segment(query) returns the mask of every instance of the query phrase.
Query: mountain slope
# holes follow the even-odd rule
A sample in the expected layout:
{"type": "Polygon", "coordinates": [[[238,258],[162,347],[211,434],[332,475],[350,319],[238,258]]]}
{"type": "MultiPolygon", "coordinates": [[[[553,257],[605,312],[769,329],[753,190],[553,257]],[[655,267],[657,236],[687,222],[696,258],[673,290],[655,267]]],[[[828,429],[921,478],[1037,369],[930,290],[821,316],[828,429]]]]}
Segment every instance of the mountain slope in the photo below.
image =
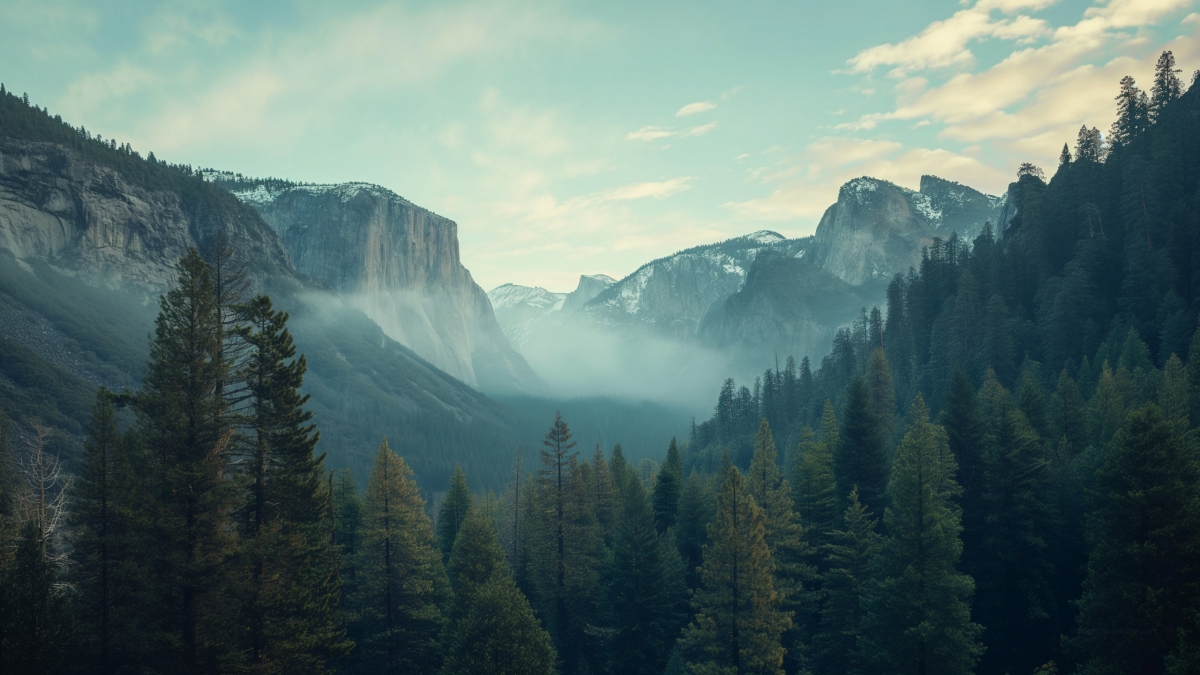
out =
{"type": "Polygon", "coordinates": [[[299,271],[350,300],[383,328],[384,332],[445,371],[467,383],[492,391],[526,391],[537,388],[537,379],[518,352],[514,351],[497,323],[489,300],[460,261],[456,223],[415,205],[387,189],[371,184],[304,185],[239,178],[211,171],[205,177],[232,190],[234,195],[255,209],[278,234],[299,271]]]}

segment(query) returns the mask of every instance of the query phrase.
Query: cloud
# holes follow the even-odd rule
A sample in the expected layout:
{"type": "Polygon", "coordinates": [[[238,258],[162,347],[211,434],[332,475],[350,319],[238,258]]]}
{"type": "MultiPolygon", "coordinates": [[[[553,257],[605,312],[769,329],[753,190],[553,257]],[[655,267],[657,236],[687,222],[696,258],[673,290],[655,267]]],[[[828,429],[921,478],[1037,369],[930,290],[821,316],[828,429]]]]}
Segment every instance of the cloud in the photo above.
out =
{"type": "Polygon", "coordinates": [[[691,177],[680,177],[663,181],[638,183],[617,188],[607,192],[604,198],[609,201],[624,201],[647,198],[664,199],[678,192],[690,189],[690,182],[695,179],[691,177]]]}
{"type": "Polygon", "coordinates": [[[717,128],[718,123],[714,121],[703,125],[693,127],[679,131],[652,126],[643,127],[637,131],[626,134],[625,138],[629,140],[652,141],[670,137],[696,137],[705,135],[717,128]]]}
{"type": "Polygon", "coordinates": [[[1044,21],[1023,15],[1012,18],[992,18],[993,10],[1009,13],[1025,9],[1036,10],[1048,5],[1053,0],[984,0],[970,8],[958,11],[948,19],[930,24],[919,34],[897,43],[880,45],[862,51],[848,61],[851,73],[866,73],[883,66],[893,66],[892,77],[903,77],[908,71],[953,66],[971,62],[974,57],[968,46],[970,42],[989,37],[1007,40],[1026,40],[1049,34],[1049,29],[1044,21]]]}
{"type": "Polygon", "coordinates": [[[709,111],[717,108],[716,104],[706,101],[702,101],[689,104],[682,107],[676,113],[675,117],[685,117],[709,111]]]}

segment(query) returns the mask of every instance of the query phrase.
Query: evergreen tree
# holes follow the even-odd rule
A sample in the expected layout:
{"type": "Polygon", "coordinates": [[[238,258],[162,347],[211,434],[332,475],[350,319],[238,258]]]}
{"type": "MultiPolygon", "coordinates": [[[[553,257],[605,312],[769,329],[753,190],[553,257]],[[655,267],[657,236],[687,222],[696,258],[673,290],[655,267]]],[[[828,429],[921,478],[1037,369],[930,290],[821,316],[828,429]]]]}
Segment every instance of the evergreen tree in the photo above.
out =
{"type": "Polygon", "coordinates": [[[314,454],[319,435],[306,406],[310,397],[299,393],[307,367],[304,356],[299,356],[287,327],[288,314],[275,310],[267,296],[256,296],[243,309],[247,324],[237,329],[249,351],[238,378],[245,383],[246,403],[249,487],[244,507],[250,563],[249,613],[250,633],[249,668],[252,672],[324,673],[327,660],[347,654],[351,647],[335,610],[340,599],[339,558],[330,538],[328,516],[330,495],[325,483],[324,454],[314,454]]]}
{"type": "Polygon", "coordinates": [[[231,434],[226,419],[226,401],[217,394],[217,384],[227,376],[229,365],[221,356],[224,335],[208,267],[193,249],[179,262],[176,286],[162,297],[144,387],[136,398],[141,434],[154,467],[154,479],[145,513],[150,520],[147,535],[152,547],[140,561],[143,580],[157,597],[150,604],[155,633],[149,641],[155,654],[151,663],[161,671],[182,668],[189,673],[212,672],[237,660],[234,611],[227,564],[233,556],[233,543],[222,518],[232,509],[231,483],[222,479],[226,456],[231,450],[231,434]]]}
{"type": "Polygon", "coordinates": [[[895,391],[890,368],[885,354],[882,348],[877,348],[872,353],[867,372],[867,381],[871,396],[872,410],[879,423],[880,435],[885,445],[891,444],[894,431],[895,411],[895,391]]]}
{"type": "Polygon", "coordinates": [[[798,458],[794,461],[791,484],[795,487],[796,499],[796,510],[801,522],[808,530],[813,544],[819,547],[829,542],[829,534],[838,527],[838,494],[833,468],[833,456],[827,442],[815,440],[812,430],[806,427],[801,432],[797,452],[798,458]]]}
{"type": "Polygon", "coordinates": [[[826,399],[823,408],[819,427],[817,440],[826,444],[831,453],[835,453],[840,449],[839,431],[839,427],[832,400],[826,399]]]}
{"type": "Polygon", "coordinates": [[[459,623],[447,646],[447,658],[440,672],[444,675],[553,675],[556,656],[549,635],[541,628],[528,602],[508,575],[495,574],[481,586],[466,618],[459,623]]]}
{"type": "Polygon", "coordinates": [[[681,609],[686,590],[682,576],[676,573],[668,558],[678,555],[656,531],[655,516],[645,492],[639,484],[634,484],[622,498],[623,505],[614,540],[605,593],[607,619],[615,633],[607,647],[609,672],[651,675],[657,675],[663,671],[674,640],[684,619],[681,609]]]}
{"type": "Polygon", "coordinates": [[[1156,64],[1149,111],[1149,118],[1151,122],[1157,122],[1161,116],[1166,106],[1182,95],[1183,87],[1178,75],[1181,71],[1175,67],[1175,59],[1172,52],[1168,50],[1161,54],[1156,64]]]}
{"type": "Polygon", "coordinates": [[[1117,117],[1110,131],[1110,141],[1113,146],[1119,146],[1126,145],[1148,128],[1150,120],[1148,106],[1144,93],[1139,90],[1133,76],[1125,76],[1120,83],[1120,91],[1116,99],[1118,103],[1117,117]]]}
{"type": "Polygon", "coordinates": [[[448,561],[453,548],[455,539],[462,524],[474,507],[472,496],[467,485],[466,476],[460,465],[456,463],[454,470],[451,476],[449,489],[439,506],[436,531],[439,547],[443,555],[443,559],[448,561]]]}
{"type": "Polygon", "coordinates": [[[457,624],[467,617],[472,610],[479,592],[483,585],[496,574],[511,575],[500,546],[493,522],[478,509],[473,509],[467,513],[462,524],[448,563],[447,572],[453,595],[453,601],[448,616],[447,629],[450,636],[455,633],[457,624]]]}
{"type": "Polygon", "coordinates": [[[1162,381],[1159,387],[1157,399],[1158,404],[1162,411],[1165,419],[1172,425],[1176,433],[1180,435],[1186,434],[1190,426],[1189,413],[1190,403],[1188,393],[1188,384],[1184,366],[1177,356],[1172,354],[1164,366],[1162,381]]]}
{"type": "Polygon", "coordinates": [[[852,380],[847,390],[845,407],[842,415],[838,450],[834,456],[834,466],[840,495],[847,495],[857,485],[862,502],[872,511],[880,511],[886,498],[887,461],[878,421],[873,411],[868,385],[863,378],[859,377],[852,380]]]}
{"type": "Polygon", "coordinates": [[[1060,152],[1059,165],[1060,167],[1069,164],[1072,160],[1068,144],[1064,143],[1061,153],[1060,152]]]}
{"type": "Polygon", "coordinates": [[[134,502],[131,482],[133,466],[128,443],[118,431],[111,393],[101,388],[94,407],[89,439],[85,442],[83,464],[75,486],[75,494],[71,516],[74,576],[79,594],[81,641],[97,661],[97,671],[105,675],[114,672],[119,663],[137,663],[136,648],[144,637],[129,630],[139,624],[130,604],[138,580],[129,577],[132,566],[127,553],[134,542],[131,536],[134,502]]]}
{"type": "Polygon", "coordinates": [[[1131,413],[1096,475],[1096,487],[1090,500],[1089,557],[1083,595],[1079,602],[1079,632],[1071,642],[1081,659],[1080,673],[1164,673],[1164,658],[1176,648],[1180,630],[1193,627],[1200,594],[1200,475],[1195,459],[1171,425],[1151,403],[1131,413]]]}
{"type": "Polygon", "coordinates": [[[985,558],[987,531],[987,511],[985,506],[987,465],[984,449],[984,428],[974,387],[966,373],[958,369],[953,377],[945,406],[941,414],[942,424],[947,433],[948,445],[956,461],[958,471],[957,476],[962,492],[960,499],[962,514],[963,570],[969,575],[977,576],[985,558]]]}
{"type": "Polygon", "coordinates": [[[776,449],[768,422],[764,418],[754,443],[754,454],[746,476],[747,489],[765,516],[764,537],[775,566],[775,589],[780,599],[780,608],[793,618],[793,628],[782,638],[785,649],[785,672],[794,673],[803,669],[805,641],[810,638],[816,627],[816,608],[815,597],[810,587],[815,579],[815,570],[808,562],[815,552],[808,543],[805,530],[795,512],[789,486],[778,466],[776,449]]]}
{"type": "Polygon", "coordinates": [[[971,578],[954,570],[962,551],[960,513],[953,500],[961,491],[954,479],[955,465],[944,429],[931,423],[923,399],[918,395],[910,410],[908,427],[896,453],[889,489],[891,500],[883,518],[887,534],[873,563],[873,579],[868,598],[862,652],[870,658],[876,673],[970,673],[983,650],[979,643],[980,627],[970,619],[971,578]]]}
{"type": "Polygon", "coordinates": [[[442,661],[439,636],[449,593],[448,582],[431,523],[409,468],[388,446],[385,438],[379,449],[367,488],[357,562],[357,594],[353,603],[358,616],[356,640],[363,668],[371,673],[435,672],[442,661]]]}
{"type": "Polygon", "coordinates": [[[822,575],[827,598],[821,610],[819,631],[814,639],[814,671],[829,675],[856,675],[867,672],[865,666],[867,660],[859,650],[858,641],[864,613],[864,595],[869,582],[872,560],[878,548],[879,538],[875,531],[876,522],[859,500],[856,489],[850,493],[850,505],[843,516],[843,529],[831,531],[831,542],[824,547],[827,571],[822,575]]]}
{"type": "Polygon", "coordinates": [[[703,587],[694,594],[693,604],[696,614],[680,639],[681,649],[695,675],[738,675],[783,674],[784,652],[780,637],[790,628],[790,617],[779,608],[780,600],[773,583],[774,564],[765,537],[765,514],[746,490],[746,481],[734,467],[726,470],[718,499],[717,518],[709,527],[710,544],[704,546],[703,587]]]}
{"type": "Polygon", "coordinates": [[[593,467],[593,474],[590,487],[590,491],[593,502],[593,511],[606,543],[610,545],[617,519],[619,506],[617,502],[618,495],[614,483],[612,474],[599,443],[597,443],[592,463],[593,467]]]}
{"type": "Polygon", "coordinates": [[[683,468],[682,461],[675,438],[671,439],[666,458],[657,475],[657,479],[653,488],[652,500],[656,525],[660,533],[674,526],[678,510],[678,505],[683,477],[683,468]]]}
{"type": "Polygon", "coordinates": [[[69,622],[70,615],[65,597],[58,585],[59,556],[54,555],[53,544],[46,540],[35,521],[29,520],[18,531],[14,554],[11,583],[15,592],[11,601],[6,608],[8,624],[0,664],[13,673],[54,673],[66,671],[69,653],[66,647],[71,637],[69,622]]]}
{"type": "Polygon", "coordinates": [[[1060,374],[1057,386],[1050,405],[1049,421],[1050,435],[1048,441],[1056,443],[1065,438],[1072,455],[1080,452],[1086,444],[1087,440],[1086,405],[1075,382],[1064,369],[1060,374]]]}
{"type": "Polygon", "coordinates": [[[685,566],[685,578],[688,589],[694,589],[700,585],[699,569],[702,563],[703,547],[707,540],[707,528],[715,517],[715,502],[705,480],[693,470],[683,484],[675,529],[677,545],[685,566]]]}

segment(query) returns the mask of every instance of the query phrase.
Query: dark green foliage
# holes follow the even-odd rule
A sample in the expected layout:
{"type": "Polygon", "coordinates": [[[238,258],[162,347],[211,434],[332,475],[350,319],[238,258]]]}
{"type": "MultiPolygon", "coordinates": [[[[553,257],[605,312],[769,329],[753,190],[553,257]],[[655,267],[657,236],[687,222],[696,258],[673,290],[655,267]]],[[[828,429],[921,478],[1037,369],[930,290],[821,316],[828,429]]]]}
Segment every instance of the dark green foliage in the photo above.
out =
{"type": "Polygon", "coordinates": [[[7,672],[22,673],[52,673],[64,671],[70,654],[65,648],[71,641],[70,609],[62,589],[56,587],[58,576],[57,556],[50,543],[42,538],[41,531],[32,520],[24,524],[16,535],[16,546],[11,564],[11,578],[3,581],[10,585],[11,601],[6,603],[5,629],[0,662],[7,672]]]}
{"type": "Polygon", "coordinates": [[[688,588],[694,589],[700,584],[700,574],[699,569],[702,562],[703,546],[707,540],[707,528],[715,517],[715,499],[706,479],[693,471],[684,482],[681,494],[675,531],[678,548],[686,569],[686,581],[688,588]]]}
{"type": "Polygon", "coordinates": [[[960,512],[954,500],[961,490],[954,479],[955,465],[944,430],[930,422],[923,400],[918,396],[909,412],[909,426],[898,448],[889,485],[890,503],[883,518],[887,535],[873,563],[873,579],[868,595],[861,650],[877,673],[971,673],[982,651],[979,639],[981,628],[971,620],[972,579],[954,569],[962,552],[960,512]]]}
{"type": "Polygon", "coordinates": [[[686,590],[680,564],[670,562],[679,555],[656,530],[654,514],[643,488],[636,483],[625,492],[605,582],[605,606],[608,624],[614,632],[608,643],[608,666],[611,673],[657,675],[663,671],[673,643],[684,620],[683,605],[686,590]]]}
{"type": "Polygon", "coordinates": [[[456,464],[454,472],[451,477],[448,491],[443,498],[438,511],[437,526],[436,530],[439,546],[442,552],[444,560],[448,561],[460,527],[473,508],[473,501],[466,480],[466,476],[460,465],[456,464]]]}
{"type": "Polygon", "coordinates": [[[447,659],[441,671],[442,675],[554,675],[555,653],[549,635],[542,629],[528,603],[509,576],[497,574],[483,584],[474,600],[471,613],[459,625],[452,639],[447,645],[447,659]]]}
{"type": "Polygon", "coordinates": [[[676,440],[672,438],[667,455],[657,475],[652,496],[655,523],[660,533],[664,532],[675,524],[683,478],[683,465],[676,440]]]}
{"type": "Polygon", "coordinates": [[[797,456],[793,464],[791,484],[795,498],[795,507],[801,523],[808,530],[811,541],[818,547],[828,543],[829,534],[839,526],[838,506],[840,502],[833,467],[833,453],[825,440],[817,441],[810,428],[806,427],[802,431],[796,452],[797,456]]]}
{"type": "Polygon", "coordinates": [[[1131,413],[1096,475],[1096,488],[1090,499],[1089,541],[1092,548],[1081,600],[1078,635],[1071,641],[1081,662],[1081,673],[1164,672],[1166,656],[1176,651],[1181,630],[1193,630],[1200,594],[1200,479],[1195,458],[1156,407],[1150,403],[1131,413]]]}
{"type": "Polygon", "coordinates": [[[881,512],[886,497],[887,461],[880,425],[872,406],[869,387],[863,378],[853,379],[847,390],[846,401],[841,417],[837,450],[834,455],[834,468],[840,495],[847,495],[857,486],[862,502],[871,510],[881,512]]]}
{"type": "Polygon", "coordinates": [[[855,675],[866,672],[866,660],[859,647],[860,626],[865,612],[864,599],[869,580],[872,560],[878,548],[879,536],[875,533],[876,522],[858,499],[857,491],[852,491],[849,506],[843,516],[843,529],[830,531],[830,543],[823,547],[826,560],[822,582],[827,596],[820,613],[820,625],[813,644],[815,672],[831,675],[855,675]]]}

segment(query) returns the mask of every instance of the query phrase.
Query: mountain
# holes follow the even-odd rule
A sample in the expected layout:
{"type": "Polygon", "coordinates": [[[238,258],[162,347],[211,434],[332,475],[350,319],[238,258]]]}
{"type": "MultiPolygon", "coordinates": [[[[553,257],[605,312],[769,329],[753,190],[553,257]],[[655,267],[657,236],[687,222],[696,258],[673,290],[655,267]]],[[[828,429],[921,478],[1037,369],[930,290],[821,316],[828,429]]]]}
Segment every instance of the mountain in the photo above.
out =
{"type": "Polygon", "coordinates": [[[499,323],[510,342],[519,349],[526,345],[536,331],[552,330],[561,325],[564,316],[576,315],[591,299],[616,282],[612,278],[602,274],[581,275],[575,290],[569,293],[555,293],[540,287],[530,287],[513,284],[504,284],[489,291],[488,296],[499,323]]]}
{"type": "Polygon", "coordinates": [[[715,244],[693,247],[646,264],[600,293],[584,306],[584,311],[596,325],[621,332],[636,328],[647,329],[657,335],[677,339],[696,338],[701,319],[713,304],[738,291],[742,286],[751,263],[760,252],[770,250],[794,257],[804,256],[810,239],[788,239],[777,233],[764,230],[715,244]]]}
{"type": "Polygon", "coordinates": [[[372,318],[389,337],[407,346],[440,369],[469,384],[490,391],[528,391],[538,388],[537,378],[522,357],[508,344],[486,295],[461,263],[455,222],[428,211],[379,186],[363,183],[316,185],[248,179],[222,172],[205,172],[206,179],[231,190],[238,199],[255,209],[279,236],[298,271],[339,294],[372,318]]]}
{"type": "Polygon", "coordinates": [[[827,209],[819,223],[812,244],[811,259],[819,267],[856,286],[870,279],[885,278],[919,264],[921,249],[931,243],[934,237],[948,238],[953,232],[971,241],[989,221],[998,232],[1012,216],[1007,207],[1007,196],[993,197],[963,185],[932,176],[922,176],[919,193],[886,181],[868,177],[856,178],[844,184],[839,191],[838,201],[827,209]]]}

